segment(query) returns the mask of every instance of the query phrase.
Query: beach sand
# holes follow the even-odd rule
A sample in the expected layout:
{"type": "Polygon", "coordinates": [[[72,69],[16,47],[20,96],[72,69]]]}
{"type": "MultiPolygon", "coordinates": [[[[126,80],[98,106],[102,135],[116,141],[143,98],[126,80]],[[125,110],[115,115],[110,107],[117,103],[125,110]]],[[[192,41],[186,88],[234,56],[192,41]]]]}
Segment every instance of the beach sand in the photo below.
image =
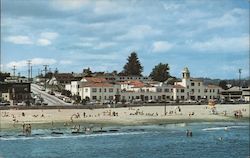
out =
{"type": "Polygon", "coordinates": [[[217,104],[216,107],[217,114],[212,114],[210,108],[206,105],[189,105],[179,106],[180,110],[179,111],[178,106],[166,106],[166,116],[165,113],[165,106],[147,106],[119,108],[88,109],[43,109],[15,110],[1,110],[1,129],[6,129],[21,128],[24,123],[26,124],[29,123],[33,125],[37,125],[48,124],[52,126],[59,123],[64,124],[67,126],[71,126],[78,123],[86,123],[108,125],[114,124],[119,125],[141,125],[150,124],[173,123],[191,122],[206,121],[226,121],[249,120],[249,104],[241,104],[225,105],[217,104]],[[243,116],[242,118],[235,118],[234,114],[237,109],[241,111],[243,116]]]}

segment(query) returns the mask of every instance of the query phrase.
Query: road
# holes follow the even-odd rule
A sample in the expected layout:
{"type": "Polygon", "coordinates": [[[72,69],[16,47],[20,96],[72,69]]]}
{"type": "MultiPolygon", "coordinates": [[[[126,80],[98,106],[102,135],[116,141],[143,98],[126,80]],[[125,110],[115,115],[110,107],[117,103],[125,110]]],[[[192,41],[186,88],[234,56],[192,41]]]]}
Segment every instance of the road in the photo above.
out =
{"type": "Polygon", "coordinates": [[[41,96],[44,100],[44,102],[47,102],[49,106],[50,105],[72,105],[71,103],[67,103],[53,95],[48,94],[47,92],[43,91],[40,90],[40,86],[39,86],[35,84],[31,84],[31,91],[36,94],[40,94],[41,96]]]}

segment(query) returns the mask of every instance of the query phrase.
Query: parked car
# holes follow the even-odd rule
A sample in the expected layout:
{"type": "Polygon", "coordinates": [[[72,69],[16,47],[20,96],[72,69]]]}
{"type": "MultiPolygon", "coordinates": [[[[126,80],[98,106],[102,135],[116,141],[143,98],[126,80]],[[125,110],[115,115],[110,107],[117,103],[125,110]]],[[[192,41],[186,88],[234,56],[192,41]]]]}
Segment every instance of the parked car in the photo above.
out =
{"type": "Polygon", "coordinates": [[[48,105],[48,103],[47,102],[43,102],[42,105],[48,105]]]}
{"type": "Polygon", "coordinates": [[[27,104],[24,102],[20,102],[16,104],[19,106],[25,106],[27,104]]]}

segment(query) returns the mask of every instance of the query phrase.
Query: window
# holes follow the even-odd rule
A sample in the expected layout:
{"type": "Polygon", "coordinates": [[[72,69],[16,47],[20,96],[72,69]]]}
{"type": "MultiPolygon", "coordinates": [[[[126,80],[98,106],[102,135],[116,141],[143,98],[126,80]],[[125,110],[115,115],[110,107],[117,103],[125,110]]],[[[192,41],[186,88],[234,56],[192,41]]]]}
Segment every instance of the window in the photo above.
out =
{"type": "Polygon", "coordinates": [[[99,100],[101,100],[101,96],[99,96],[99,100]]]}
{"type": "Polygon", "coordinates": [[[166,89],[163,91],[168,92],[169,92],[169,89],[166,89]]]}
{"type": "Polygon", "coordinates": [[[187,89],[189,89],[189,85],[188,84],[187,89]]]}
{"type": "Polygon", "coordinates": [[[88,90],[89,89],[85,88],[85,92],[88,92],[88,90]]]}
{"type": "Polygon", "coordinates": [[[92,99],[95,100],[97,99],[97,96],[92,96],[92,99]]]}
{"type": "Polygon", "coordinates": [[[192,89],[191,90],[194,94],[194,89],[192,89]]]}
{"type": "Polygon", "coordinates": [[[102,92],[102,89],[100,87],[99,92],[102,92]]]}
{"type": "Polygon", "coordinates": [[[179,92],[178,88],[176,91],[177,92],[179,92]]]}
{"type": "Polygon", "coordinates": [[[97,90],[98,89],[94,88],[93,87],[92,92],[97,92],[97,90]]]}
{"type": "Polygon", "coordinates": [[[181,89],[181,93],[184,93],[184,89],[181,89]]]}
{"type": "Polygon", "coordinates": [[[113,92],[113,88],[109,88],[109,92],[113,92]]]}
{"type": "Polygon", "coordinates": [[[215,92],[214,88],[213,90],[213,94],[215,92]]]}
{"type": "Polygon", "coordinates": [[[106,88],[104,88],[104,92],[106,92],[106,88]]]}
{"type": "Polygon", "coordinates": [[[192,82],[191,85],[192,86],[194,86],[196,84],[192,82]]]}
{"type": "Polygon", "coordinates": [[[206,89],[204,89],[204,92],[207,93],[209,91],[206,89]]]}
{"type": "Polygon", "coordinates": [[[200,93],[200,89],[198,89],[198,93],[200,93]]]}
{"type": "Polygon", "coordinates": [[[200,82],[199,81],[198,86],[200,86],[200,82]]]}
{"type": "Polygon", "coordinates": [[[181,100],[184,100],[186,98],[183,96],[181,96],[181,100]]]}

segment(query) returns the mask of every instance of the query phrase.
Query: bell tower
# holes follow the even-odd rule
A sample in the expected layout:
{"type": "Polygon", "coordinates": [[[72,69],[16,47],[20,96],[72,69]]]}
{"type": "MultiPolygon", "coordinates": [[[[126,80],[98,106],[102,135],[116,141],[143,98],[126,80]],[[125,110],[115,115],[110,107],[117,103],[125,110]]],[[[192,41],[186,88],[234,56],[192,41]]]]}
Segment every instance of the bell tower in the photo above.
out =
{"type": "Polygon", "coordinates": [[[185,67],[182,72],[182,78],[185,79],[190,79],[190,73],[187,67],[185,67]]]}

